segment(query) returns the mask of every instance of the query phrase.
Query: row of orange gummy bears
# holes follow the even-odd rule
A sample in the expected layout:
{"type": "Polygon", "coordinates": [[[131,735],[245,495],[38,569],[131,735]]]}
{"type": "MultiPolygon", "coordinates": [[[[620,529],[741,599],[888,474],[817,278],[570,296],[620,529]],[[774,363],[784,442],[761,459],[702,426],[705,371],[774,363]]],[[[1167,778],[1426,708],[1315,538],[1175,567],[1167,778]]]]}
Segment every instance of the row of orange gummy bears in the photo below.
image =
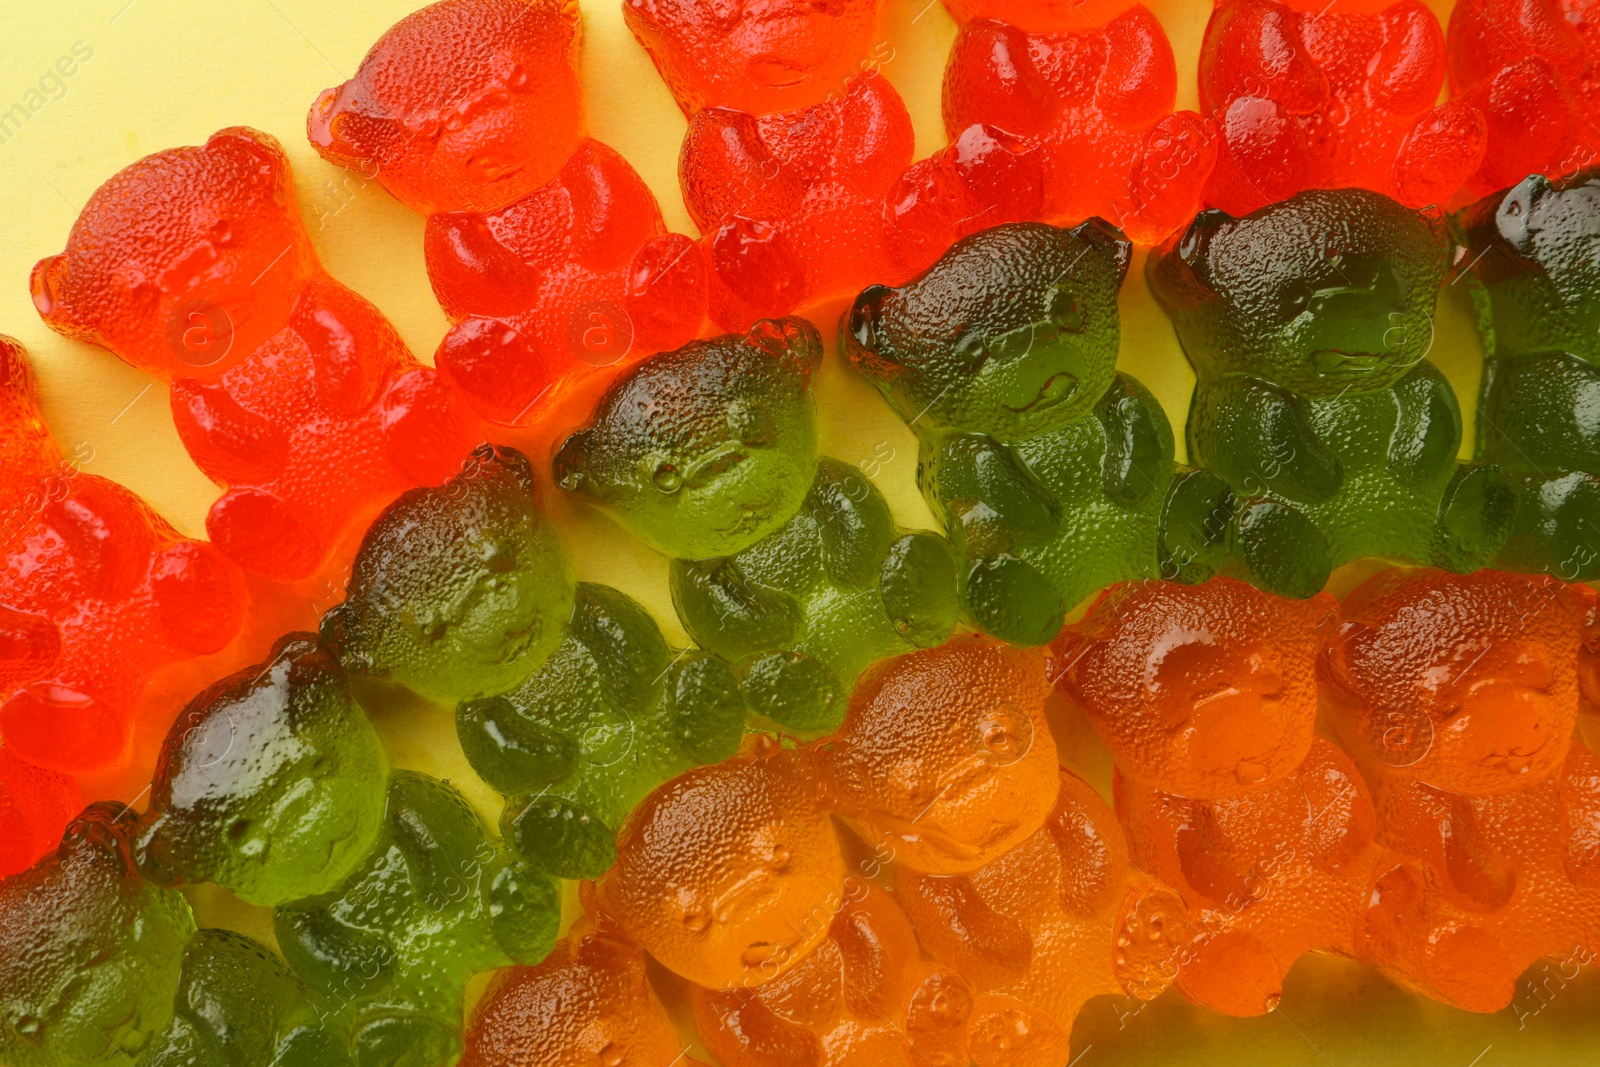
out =
{"type": "Polygon", "coordinates": [[[1271,1010],[1290,966],[1307,951],[1333,952],[1374,964],[1408,988],[1473,1011],[1504,1008],[1523,969],[1546,955],[1589,960],[1600,948],[1600,761],[1573,733],[1599,691],[1596,594],[1541,577],[1385,569],[1343,599],[1281,600],[1227,578],[1192,587],[1153,581],[1112,588],[1047,650],[1014,650],[974,636],[881,663],[857,688],[839,733],[799,749],[764,741],[728,763],[696,769],[653,792],[622,829],[616,868],[584,892],[586,916],[543,965],[504,972],[476,1013],[463,1063],[579,1064],[604,1045],[626,1062],[671,1062],[681,1046],[656,991],[688,1000],[702,1041],[725,1064],[1050,1064],[1063,1062],[1074,1017],[1090,997],[1110,993],[1150,999],[1174,982],[1189,999],[1238,1016],[1271,1010]],[[1050,722],[1082,713],[1115,757],[1115,812],[1059,760],[1050,722]],[[642,948],[668,972],[650,975],[642,948]]]}

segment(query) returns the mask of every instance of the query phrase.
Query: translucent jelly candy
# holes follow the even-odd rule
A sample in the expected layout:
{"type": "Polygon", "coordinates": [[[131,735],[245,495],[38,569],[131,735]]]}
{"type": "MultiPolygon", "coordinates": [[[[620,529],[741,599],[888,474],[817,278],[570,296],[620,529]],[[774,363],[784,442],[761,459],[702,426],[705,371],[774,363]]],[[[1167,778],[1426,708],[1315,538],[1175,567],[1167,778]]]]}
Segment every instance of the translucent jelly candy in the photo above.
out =
{"type": "Polygon", "coordinates": [[[1600,126],[1595,117],[1600,106],[1600,87],[1591,70],[1593,58],[1600,53],[1596,24],[1582,0],[1468,0],[1453,6],[1448,29],[1449,77],[1452,96],[1483,111],[1487,132],[1487,151],[1466,190],[1478,196],[1517,182],[1531,173],[1565,176],[1600,161],[1600,126]]]}
{"type": "Polygon", "coordinates": [[[1174,111],[1178,77],[1171,47],[1158,20],[1144,5],[1115,1],[1085,6],[1046,0],[948,0],[946,5],[963,26],[949,56],[943,87],[943,118],[950,135],[981,122],[1039,151],[1044,177],[1043,218],[1076,222],[1094,215],[1112,220],[1139,244],[1153,244],[1184,224],[1200,206],[1200,193],[1217,160],[1217,135],[1211,123],[1192,111],[1174,111]]]}
{"type": "Polygon", "coordinates": [[[189,905],[181,894],[154,886],[139,877],[127,841],[131,814],[124,804],[109,802],[90,806],[70,824],[57,849],[29,869],[0,883],[0,1057],[11,1067],[75,1067],[137,1059],[166,1026],[172,1015],[184,941],[196,929],[189,905]]]}
{"type": "Polygon", "coordinates": [[[82,794],[71,778],[27,764],[0,744],[0,824],[7,828],[0,842],[0,879],[26,868],[54,847],[67,823],[83,806],[82,794]]]}
{"type": "Polygon", "coordinates": [[[1445,42],[1435,14],[1417,0],[1365,0],[1333,7],[1312,0],[1218,0],[1206,30],[1198,71],[1201,109],[1215,121],[1221,142],[1216,169],[1205,189],[1205,202],[1239,216],[1305,189],[1360,187],[1383,193],[1413,208],[1445,203],[1479,166],[1487,141],[1484,117],[1473,103],[1458,101],[1435,105],[1446,74],[1445,42]]]}
{"type": "Polygon", "coordinates": [[[1143,385],[1114,369],[1120,330],[1116,297],[1132,251],[1121,232],[1093,219],[1070,231],[1030,222],[996,227],[957,243],[933,267],[899,289],[871,286],[859,295],[843,322],[841,348],[851,365],[873,382],[921,440],[919,483],[962,557],[962,590],[966,614],[984,631],[1017,644],[1041,644],[1057,635],[1066,611],[1110,582],[1158,573],[1158,528],[1173,473],[1173,439],[1165,414],[1143,385]]]}
{"type": "Polygon", "coordinates": [[[429,277],[453,327],[435,359],[484,418],[519,425],[540,416],[586,373],[634,354],[676,347],[698,334],[705,314],[706,272],[701,250],[688,237],[668,233],[653,195],[632,167],[610,147],[588,138],[576,65],[580,26],[578,5],[564,0],[444,0],[407,16],[379,38],[351,80],[320,95],[307,117],[311,142],[326,159],[375,178],[406,206],[429,216],[424,242],[429,277]]]}
{"type": "Polygon", "coordinates": [[[384,825],[377,845],[334,891],[275,908],[274,923],[278,943],[290,965],[319,993],[333,1002],[349,1029],[354,1061],[361,1067],[401,1062],[420,1066],[448,1064],[461,1051],[463,987],[472,975],[516,962],[531,964],[542,960],[554,942],[559,919],[559,887],[551,876],[505,852],[487,837],[482,822],[463,797],[448,784],[412,771],[395,771],[390,779],[384,825]]]}
{"type": "MultiPolygon", "coordinates": [[[[6,761],[21,761],[66,774],[116,767],[127,760],[140,698],[156,672],[225,648],[241,629],[248,598],[241,575],[210,544],[184,538],[125,487],[80,470],[64,456],[40,417],[33,378],[20,343],[0,336],[0,515],[3,522],[4,596],[0,608],[0,722],[6,761]]],[[[43,786],[22,786],[16,797],[43,786]]]]}
{"type": "Polygon", "coordinates": [[[226,929],[201,929],[191,936],[183,951],[181,973],[173,1017],[141,1063],[146,1067],[346,1067],[352,1064],[339,1036],[324,1025],[327,1009],[270,949],[243,935],[226,929]]]}
{"type": "Polygon", "coordinates": [[[1600,553],[1591,541],[1600,521],[1600,437],[1584,413],[1600,395],[1600,196],[1600,168],[1554,182],[1533,174],[1461,211],[1455,221],[1486,352],[1477,425],[1478,457],[1506,469],[1518,492],[1516,527],[1494,563],[1509,570],[1549,572],[1572,582],[1600,577],[1600,553]]]}
{"type": "Polygon", "coordinates": [[[1365,189],[1309,190],[1238,219],[1208,210],[1151,256],[1147,266],[1151,289],[1171,320],[1198,378],[1188,420],[1189,459],[1226,480],[1236,499],[1216,516],[1236,551],[1235,566],[1257,586],[1299,598],[1320,590],[1331,568],[1362,556],[1381,556],[1468,572],[1487,563],[1502,546],[1512,523],[1515,497],[1498,467],[1457,463],[1462,421],[1453,391],[1427,356],[1433,337],[1433,311],[1446,267],[1444,232],[1438,219],[1365,189]]]}
{"type": "Polygon", "coordinates": [[[967,1032],[972,1062],[980,1067],[1058,1065],[1067,1062],[1072,1022],[1085,1001],[1104,992],[1151,999],[1170,985],[1186,935],[1182,904],[1173,894],[1129,866],[1122,835],[1107,805],[1081,780],[1062,769],[1054,809],[1043,827],[1002,857],[967,875],[933,876],[902,869],[896,873],[896,897],[908,915],[924,947],[971,982],[973,997],[967,1032]]]}
{"type": "Polygon", "coordinates": [[[1284,778],[1300,765],[1310,747],[1318,706],[1315,664],[1337,615],[1337,603],[1325,593],[1303,602],[1279,599],[1231,578],[1218,577],[1196,587],[1162,582],[1132,582],[1106,591],[1082,621],[1071,626],[1057,640],[1058,684],[1085,713],[1125,776],[1153,787],[1194,798],[1232,797],[1284,778]]]}
{"type": "Polygon", "coordinates": [[[853,877],[831,917],[827,938],[784,975],[755,988],[714,991],[695,987],[690,991],[693,1016],[702,1039],[724,1067],[758,1067],[777,1062],[830,1067],[867,1063],[890,1067],[967,1065],[965,1028],[972,995],[965,982],[951,971],[922,963],[914,929],[887,892],[853,877]]]}
{"type": "Polygon", "coordinates": [[[823,941],[844,886],[843,860],[833,823],[819,805],[812,770],[803,755],[762,734],[736,759],[691,770],[653,791],[625,822],[617,840],[618,862],[597,886],[597,902],[628,936],[669,969],[695,983],[714,990],[756,985],[777,978],[823,941]]]}
{"type": "Polygon", "coordinates": [[[957,637],[938,647],[888,659],[868,669],[854,689],[844,727],[817,745],[814,753],[831,809],[846,817],[854,830],[901,866],[937,875],[975,870],[1016,846],[1040,827],[1055,802],[1059,761],[1043,708],[1049,690],[1046,658],[1038,652],[1011,648],[977,637],[957,637]]]}
{"type": "Polygon", "coordinates": [[[406,486],[442,482],[479,438],[475,422],[435,371],[418,363],[376,308],[326,274],[301,222],[288,161],[277,141],[252,129],[230,128],[213,135],[203,146],[170,149],[137,161],[100,187],[82,210],[63,254],[39,261],[31,277],[35,305],[49,326],[70,337],[106,347],[128,363],[169,381],[172,413],[186,447],[200,469],[227,489],[207,515],[209,537],[233,560],[275,579],[301,579],[317,570],[345,535],[406,486]]]}
{"type": "Polygon", "coordinates": [[[585,915],[539,966],[511,968],[500,973],[474,1011],[459,1067],[589,1067],[596,1063],[633,1067],[663,1066],[701,1067],[699,1061],[688,1056],[666,1012],[647,981],[645,955],[618,933],[614,923],[602,916],[585,915]]]}
{"type": "Polygon", "coordinates": [[[380,514],[364,536],[352,569],[345,601],[324,615],[320,633],[347,671],[390,677],[443,704],[509,690],[530,675],[558,645],[573,603],[573,578],[558,537],[540,510],[534,473],[521,452],[485,444],[471,453],[459,474],[438,488],[419,488],[403,494],[380,514]]]}
{"type": "Polygon", "coordinates": [[[503,818],[505,836],[522,854],[564,878],[597,878],[615,861],[615,834],[624,817],[651,789],[690,767],[733,756],[743,735],[744,706],[734,674],[724,661],[697,650],[672,650],[645,609],[624,594],[604,586],[580,583],[564,639],[545,663],[520,686],[500,696],[463,702],[457,709],[457,729],[465,755],[486,782],[509,797],[503,818]]]}
{"type": "Polygon", "coordinates": [[[1485,570],[1462,576],[1421,569],[1385,571],[1367,580],[1344,600],[1344,624],[1329,645],[1324,670],[1326,704],[1343,741],[1365,766],[1388,769],[1445,790],[1473,795],[1500,793],[1555,774],[1563,764],[1579,714],[1579,659],[1596,630],[1596,595],[1588,587],[1567,585],[1546,576],[1525,576],[1485,570]]]}
{"type": "Polygon", "coordinates": [[[954,563],[947,543],[932,533],[898,531],[880,492],[854,467],[816,455],[815,406],[809,389],[823,351],[816,329],[801,319],[760,321],[746,333],[697,342],[629,369],[601,398],[590,424],[567,439],[554,459],[554,479],[564,490],[603,509],[637,537],[672,556],[671,585],[677,612],[696,643],[735,664],[749,708],[794,733],[822,733],[839,725],[855,675],[874,659],[943,641],[956,618],[954,563]]]}
{"type": "Polygon", "coordinates": [[[196,697],[176,719],[162,748],[152,783],[149,809],[139,822],[139,861],[148,874],[161,882],[210,881],[249,902],[269,906],[332,890],[375,845],[383,822],[386,759],[377,734],[351,696],[345,673],[311,634],[290,634],[276,643],[269,660],[227,677],[196,697]]]}

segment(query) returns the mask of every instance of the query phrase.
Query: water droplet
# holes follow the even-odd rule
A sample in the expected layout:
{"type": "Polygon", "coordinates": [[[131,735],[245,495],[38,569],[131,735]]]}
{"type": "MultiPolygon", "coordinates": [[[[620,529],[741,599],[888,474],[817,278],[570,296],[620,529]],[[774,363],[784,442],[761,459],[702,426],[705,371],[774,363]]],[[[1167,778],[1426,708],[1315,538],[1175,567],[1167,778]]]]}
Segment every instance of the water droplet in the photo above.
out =
{"type": "Polygon", "coordinates": [[[655,469],[652,479],[657,488],[664,493],[670,494],[675,492],[681,487],[683,479],[681,473],[675,465],[663,461],[655,469]]]}

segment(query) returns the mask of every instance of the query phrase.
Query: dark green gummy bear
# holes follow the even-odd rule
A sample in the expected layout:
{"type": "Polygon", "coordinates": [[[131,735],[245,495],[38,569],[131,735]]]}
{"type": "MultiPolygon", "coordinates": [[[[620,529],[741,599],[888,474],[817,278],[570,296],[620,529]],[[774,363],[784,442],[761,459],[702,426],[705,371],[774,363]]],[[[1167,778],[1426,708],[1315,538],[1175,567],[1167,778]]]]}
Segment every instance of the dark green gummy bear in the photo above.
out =
{"type": "Polygon", "coordinates": [[[673,600],[685,628],[701,647],[733,664],[750,712],[788,732],[801,735],[823,734],[841,723],[851,687],[861,670],[877,659],[944,640],[956,620],[956,565],[946,542],[934,534],[899,531],[880,492],[858,469],[817,455],[812,379],[822,356],[821,339],[809,323],[793,318],[758,322],[747,333],[700,341],[637,365],[606,391],[589,425],[567,439],[553,462],[555,479],[567,492],[604,510],[636,536],[674,557],[670,572],[673,600]]]}
{"type": "Polygon", "coordinates": [[[692,766],[731,757],[743,736],[745,709],[735,674],[723,660],[700,651],[671,649],[650,614],[634,600],[609,587],[580,582],[564,640],[540,669],[516,689],[498,696],[462,703],[457,710],[458,734],[468,760],[489,784],[509,797],[504,816],[504,835],[520,852],[563,878],[596,878],[610,867],[615,857],[615,833],[623,818],[650,790],[692,766]]]}
{"type": "Polygon", "coordinates": [[[1320,590],[1329,570],[1360,557],[1375,556],[1469,572],[1493,560],[1510,531],[1514,507],[1510,483],[1495,465],[1465,467],[1456,461],[1462,418],[1449,384],[1426,356],[1432,341],[1434,308],[1446,270],[1446,239],[1441,222],[1372,191],[1312,189],[1238,219],[1208,210],[1152,254],[1146,266],[1152,291],[1172,321],[1197,378],[1187,426],[1190,459],[1227,484],[1235,501],[1229,522],[1230,557],[1225,566],[1273,592],[1302,598],[1320,590]]]}
{"type": "Polygon", "coordinates": [[[538,963],[554,943],[560,912],[559,887],[553,878],[489,839],[481,820],[459,793],[445,783],[412,771],[395,771],[390,778],[384,824],[377,844],[334,891],[275,908],[274,923],[279,945],[290,965],[320,995],[336,1005],[358,1067],[433,1067],[451,1062],[460,1053],[464,986],[473,975],[512,963],[538,963]]]}
{"type": "Polygon", "coordinates": [[[525,457],[514,449],[483,445],[474,452],[465,470],[440,487],[413,489],[403,494],[377,517],[364,538],[352,569],[346,600],[323,616],[320,634],[348,671],[397,680],[423,695],[446,704],[508,690],[530,675],[557,646],[572,605],[573,577],[558,537],[540,510],[534,474],[525,457]]]}
{"type": "Polygon", "coordinates": [[[1454,219],[1486,353],[1477,430],[1477,458],[1504,468],[1517,488],[1516,527],[1494,564],[1504,569],[1552,574],[1570,582],[1600,578],[1600,422],[1593,413],[1600,409],[1600,169],[1590,169],[1556,182],[1536,174],[1463,210],[1454,219]]]}
{"type": "MultiPolygon", "coordinates": [[[[841,348],[853,367],[873,382],[920,439],[919,482],[935,513],[942,518],[960,559],[962,605],[969,620],[989,634],[1020,644],[1040,644],[1055,637],[1068,610],[1110,583],[1161,574],[1160,523],[1175,471],[1170,423],[1149,391],[1115,368],[1120,329],[1116,298],[1131,256],[1131,245],[1117,229],[1093,219],[1071,231],[1031,222],[996,227],[960,241],[923,274],[897,289],[872,285],[858,296],[841,327],[841,348]]],[[[1172,569],[1175,576],[1199,575],[1207,559],[1172,569]]]]}

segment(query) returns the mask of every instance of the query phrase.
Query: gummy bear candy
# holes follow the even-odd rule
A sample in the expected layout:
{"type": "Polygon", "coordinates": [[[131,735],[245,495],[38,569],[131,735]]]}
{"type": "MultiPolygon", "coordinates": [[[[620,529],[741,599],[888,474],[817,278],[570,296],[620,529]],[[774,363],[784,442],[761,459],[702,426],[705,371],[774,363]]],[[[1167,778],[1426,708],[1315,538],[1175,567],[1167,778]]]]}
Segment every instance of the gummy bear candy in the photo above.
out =
{"type": "Polygon", "coordinates": [[[1049,691],[1046,658],[1036,650],[1015,649],[975,636],[954,638],[939,647],[887,659],[869,668],[854,688],[844,726],[814,747],[815,759],[830,807],[879,850],[893,855],[897,866],[935,874],[963,873],[981,867],[1021,843],[1041,826],[1055,802],[1059,763],[1043,707],[1049,691]]]}
{"type": "Polygon", "coordinates": [[[1455,222],[1487,357],[1481,381],[1477,434],[1477,458],[1503,467],[1517,488],[1518,506],[1515,526],[1495,565],[1513,570],[1550,573],[1572,582],[1600,577],[1600,555],[1590,541],[1600,521],[1600,437],[1587,418],[1588,405],[1600,398],[1600,180],[1600,168],[1554,182],[1535,174],[1462,210],[1455,222]]]}
{"type": "MultiPolygon", "coordinates": [[[[248,597],[241,575],[212,545],[183,537],[126,488],[81,470],[57,447],[39,413],[33,377],[20,343],[0,336],[0,519],[4,519],[4,592],[0,608],[0,698],[0,725],[7,762],[20,761],[67,774],[118,767],[128,759],[141,696],[157,671],[224,649],[242,628],[248,597]]],[[[45,788],[42,784],[25,786],[15,796],[45,788]]]]}
{"type": "Polygon", "coordinates": [[[812,768],[802,752],[787,748],[768,735],[759,735],[734,759],[688,771],[653,791],[626,820],[617,838],[617,863],[597,885],[597,903],[627,935],[672,972],[715,991],[757,985],[777,978],[822,943],[844,887],[843,859],[834,825],[819,804],[812,768]]]}
{"type": "Polygon", "coordinates": [[[554,479],[565,491],[604,510],[634,535],[670,556],[672,598],[686,629],[699,645],[735,664],[749,709],[794,733],[826,733],[843,718],[850,686],[862,668],[883,656],[938,644],[950,631],[956,616],[954,563],[948,545],[934,533],[898,531],[881,494],[857,469],[816,454],[815,406],[809,389],[823,352],[817,330],[802,319],[758,321],[747,333],[696,342],[633,367],[611,385],[596,407],[591,423],[567,438],[554,459],[554,479]]]}
{"type": "Polygon", "coordinates": [[[178,716],[162,748],[151,786],[151,801],[138,830],[139,863],[149,876],[163,882],[213,881],[247,902],[270,906],[333,890],[377,842],[383,819],[386,760],[379,737],[353,699],[343,670],[310,634],[296,633],[280,639],[267,662],[243,669],[199,694],[178,716]]]}
{"type": "Polygon", "coordinates": [[[180,893],[157,887],[139,877],[129,848],[130,810],[120,803],[104,802],[85,809],[68,827],[57,849],[24,872],[0,881],[0,1058],[10,1067],[76,1067],[136,1060],[169,1023],[178,986],[184,942],[196,928],[189,904],[180,893]]]}
{"type": "Polygon", "coordinates": [[[406,486],[444,481],[479,437],[475,421],[433,369],[419,365],[378,309],[327,275],[302,224],[287,158],[272,137],[243,127],[221,130],[201,146],[165,150],[130,165],[95,191],[74,226],[65,253],[39,261],[32,275],[33,302],[48,325],[67,336],[106,347],[128,363],[166,380],[178,433],[201,471],[227,488],[206,516],[209,536],[230,559],[274,579],[300,579],[319,569],[344,537],[406,486]]]}
{"type": "Polygon", "coordinates": [[[1308,190],[1237,219],[1212,209],[1153,253],[1146,266],[1152,291],[1170,318],[1197,378],[1187,425],[1189,459],[1227,481],[1235,498],[1218,517],[1235,554],[1233,565],[1255,585],[1283,595],[1305,597],[1321,589],[1331,568],[1360,557],[1379,556],[1466,572],[1484,565],[1501,549],[1512,523],[1515,502],[1507,477],[1494,465],[1457,463],[1462,421],[1451,386],[1427,357],[1433,338],[1432,315],[1446,267],[1444,229],[1435,215],[1411,210],[1382,194],[1354,189],[1308,190]]]}
{"type": "Polygon", "coordinates": [[[585,914],[538,966],[513,968],[500,972],[472,1014],[460,1067],[589,1067],[596,1063],[646,1067],[701,1067],[700,1061],[688,1056],[663,1006],[648,982],[645,955],[618,933],[614,923],[602,915],[585,914]]]}
{"type": "Polygon", "coordinates": [[[325,1025],[328,1010],[271,950],[240,933],[223,929],[201,929],[191,936],[183,950],[181,971],[173,1017],[141,1063],[145,1067],[350,1067],[351,1061],[338,1034],[325,1025]]]}
{"type": "Polygon", "coordinates": [[[946,5],[962,26],[947,61],[943,87],[943,118],[950,136],[978,122],[1016,138],[1023,148],[1036,148],[1042,163],[1044,188],[1040,216],[1051,221],[1076,222],[1095,216],[1110,219],[1139,244],[1154,244],[1184,224],[1200,206],[1200,194],[1218,158],[1217,133],[1210,122],[1191,111],[1174,111],[1178,77],[1173,52],[1159,21],[1146,6],[1121,0],[1085,5],[1046,0],[947,0],[946,5]]]}
{"type": "Polygon", "coordinates": [[[1318,705],[1315,664],[1337,614],[1337,603],[1326,593],[1305,601],[1283,600],[1225,576],[1192,587],[1170,582],[1139,582],[1116,586],[1104,593],[1081,622],[1069,626],[1057,641],[1058,685],[1087,716],[1124,776],[1181,796],[1207,799],[1235,796],[1285,778],[1299,767],[1310,748],[1318,705]]]}
{"type": "Polygon", "coordinates": [[[1186,935],[1182,903],[1168,890],[1130,867],[1121,833],[1104,801],[1079,779],[1062,768],[1055,805],[1044,826],[1011,851],[970,874],[937,876],[900,869],[896,875],[896,896],[925,948],[971,983],[973,994],[967,1030],[971,1061],[979,1067],[1056,1067],[1069,1061],[1069,1039],[1074,1018],[1087,999],[1105,993],[1152,999],[1170,985],[1186,935]]]}
{"type": "Polygon", "coordinates": [[[1578,717],[1580,656],[1597,631],[1596,594],[1588,587],[1568,585],[1547,576],[1524,576],[1489,570],[1459,576],[1430,570],[1389,569],[1371,577],[1344,599],[1341,632],[1330,642],[1323,667],[1325,703],[1345,745],[1365,767],[1388,769],[1447,791],[1474,795],[1500,793],[1555,774],[1563,764],[1578,717]]]}
{"type": "Polygon", "coordinates": [[[322,616],[321,636],[347,671],[394,679],[443,704],[509,690],[524,680],[558,645],[573,602],[574,579],[557,535],[541,511],[533,471],[520,451],[486,444],[471,452],[460,473],[440,487],[411,489],[385,508],[367,531],[353,565],[345,601],[322,616]]]}
{"type": "Polygon", "coordinates": [[[0,878],[19,872],[54,848],[68,822],[84,805],[77,785],[71,778],[28,764],[0,744],[0,826],[7,828],[0,840],[0,878]]]}
{"type": "Polygon", "coordinates": [[[842,324],[841,349],[853,367],[871,380],[920,439],[919,484],[961,556],[964,611],[980,629],[1015,644],[1041,644],[1057,635],[1066,612],[1107,583],[1158,573],[1158,531],[1174,473],[1172,432],[1164,412],[1142,384],[1115,369],[1120,325],[1116,300],[1132,251],[1122,233],[1096,219],[1068,231],[1033,222],[995,227],[955,244],[933,267],[898,290],[872,285],[858,296],[842,324]]]}
{"type": "Polygon", "coordinates": [[[1448,27],[1449,78],[1452,97],[1482,110],[1488,141],[1482,162],[1465,189],[1479,196],[1518,182],[1533,172],[1561,178],[1600,161],[1600,126],[1595,117],[1600,106],[1600,88],[1591,69],[1600,48],[1596,25],[1584,0],[1462,0],[1453,6],[1448,27]]]}
{"type": "Polygon", "coordinates": [[[310,140],[325,159],[375,178],[403,204],[428,216],[423,245],[432,287],[454,325],[437,352],[436,363],[486,419],[521,426],[547,412],[584,375],[629,356],[677,347],[698,334],[705,314],[706,272],[701,250],[689,237],[668,233],[653,195],[633,168],[613,149],[588,137],[576,67],[580,25],[578,5],[567,0],[444,0],[407,16],[379,38],[352,79],[321,94],[307,117],[310,140]]]}
{"type": "Polygon", "coordinates": [[[273,923],[280,947],[293,969],[334,1006],[348,1026],[350,1047],[357,1067],[402,1063],[419,1067],[449,1064],[461,1050],[463,986],[474,974],[516,963],[534,964],[543,959],[555,941],[560,909],[558,883],[546,873],[508,854],[487,836],[482,822],[463,797],[448,784],[413,771],[396,771],[390,776],[384,824],[377,845],[332,892],[276,907],[273,923]]]}
{"type": "Polygon", "coordinates": [[[1413,208],[1445,203],[1479,166],[1488,138],[1484,117],[1473,103],[1458,100],[1436,105],[1446,69],[1445,41],[1436,17],[1420,0],[1360,0],[1335,6],[1313,0],[1218,0],[1206,29],[1198,67],[1201,109],[1214,120],[1221,141],[1216,168],[1205,190],[1205,203],[1239,216],[1306,189],[1360,187],[1388,195],[1413,208]]]}
{"type": "Polygon", "coordinates": [[[691,1006],[699,1034],[724,1067],[761,1067],[778,1062],[823,1067],[869,1064],[891,1067],[967,1067],[966,1027],[972,992],[957,974],[921,961],[915,932],[888,892],[852,876],[828,928],[828,937],[784,975],[757,987],[719,991],[691,988],[691,1006]]]}
{"type": "Polygon", "coordinates": [[[645,609],[626,595],[604,586],[580,583],[564,638],[546,662],[519,687],[498,696],[464,702],[457,708],[457,729],[465,756],[486,782],[510,798],[502,818],[505,837],[521,854],[565,878],[597,878],[615,861],[615,834],[624,817],[651,789],[692,766],[719,761],[735,754],[743,735],[744,706],[734,674],[724,661],[698,650],[672,650],[645,609]]]}

